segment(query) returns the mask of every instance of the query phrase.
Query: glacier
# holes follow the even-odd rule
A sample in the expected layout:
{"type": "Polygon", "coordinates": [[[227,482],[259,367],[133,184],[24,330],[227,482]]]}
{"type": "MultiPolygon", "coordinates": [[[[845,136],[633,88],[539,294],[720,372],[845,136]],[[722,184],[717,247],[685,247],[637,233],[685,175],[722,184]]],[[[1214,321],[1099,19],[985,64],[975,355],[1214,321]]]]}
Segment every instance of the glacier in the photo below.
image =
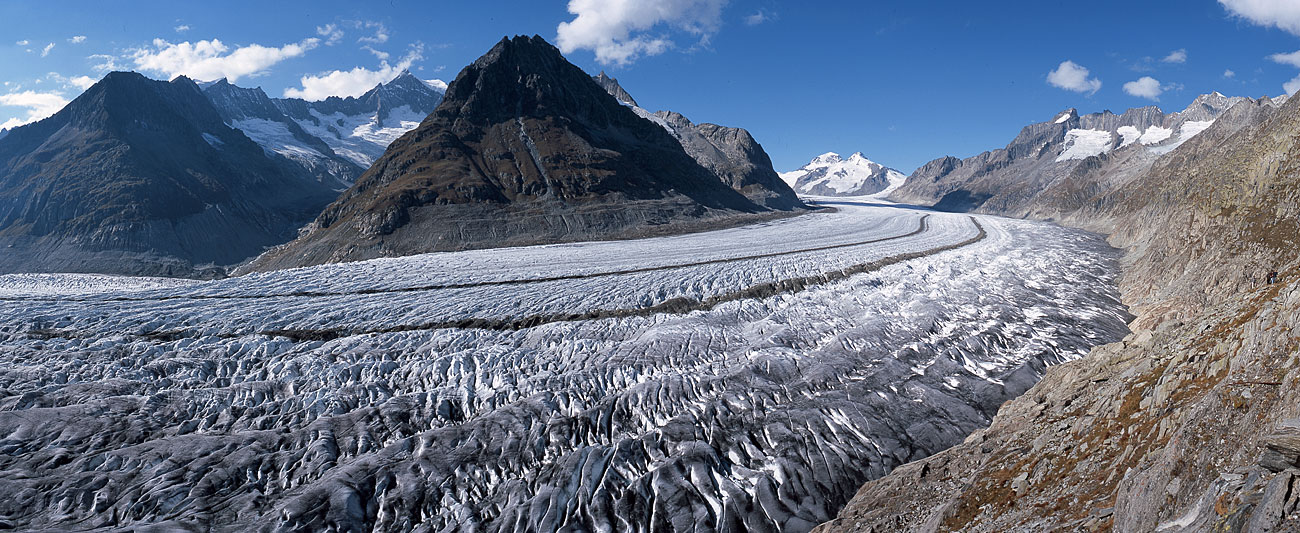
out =
{"type": "Polygon", "coordinates": [[[1036,222],[926,211],[866,198],[814,198],[823,211],[744,227],[681,236],[443,253],[262,273],[212,282],[76,275],[0,275],[0,488],[0,522],[15,528],[112,531],[127,528],[241,530],[456,531],[804,531],[836,514],[863,482],[956,443],[988,423],[1000,404],[1030,388],[1049,365],[1080,357],[1091,347],[1123,338],[1128,317],[1115,288],[1118,253],[1096,235],[1036,222]]]}

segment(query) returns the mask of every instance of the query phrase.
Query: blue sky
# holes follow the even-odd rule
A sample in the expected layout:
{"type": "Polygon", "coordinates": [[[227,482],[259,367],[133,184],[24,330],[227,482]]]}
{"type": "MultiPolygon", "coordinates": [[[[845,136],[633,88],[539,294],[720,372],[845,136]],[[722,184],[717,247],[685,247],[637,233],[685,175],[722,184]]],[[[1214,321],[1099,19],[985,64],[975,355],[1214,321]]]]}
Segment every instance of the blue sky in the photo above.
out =
{"type": "Polygon", "coordinates": [[[1279,95],[1300,70],[1300,46],[1300,3],[1295,0],[1098,0],[1084,4],[1034,1],[973,2],[966,0],[859,1],[701,0],[610,0],[459,2],[226,1],[212,2],[13,0],[0,3],[0,123],[12,125],[52,113],[109,69],[136,70],[163,80],[181,72],[200,79],[226,74],[242,86],[262,86],[270,96],[320,96],[358,93],[405,67],[423,78],[448,80],[505,35],[539,34],[564,49],[569,59],[593,74],[603,69],[617,78],[645,108],[677,110],[693,120],[748,128],[770,153],[778,170],[793,170],[821,152],[862,153],[905,172],[942,155],[968,156],[1004,145],[1027,123],[1049,120],[1063,108],[1074,107],[1085,113],[1155,104],[1168,111],[1183,109],[1196,95],[1216,90],[1231,95],[1279,95]]]}

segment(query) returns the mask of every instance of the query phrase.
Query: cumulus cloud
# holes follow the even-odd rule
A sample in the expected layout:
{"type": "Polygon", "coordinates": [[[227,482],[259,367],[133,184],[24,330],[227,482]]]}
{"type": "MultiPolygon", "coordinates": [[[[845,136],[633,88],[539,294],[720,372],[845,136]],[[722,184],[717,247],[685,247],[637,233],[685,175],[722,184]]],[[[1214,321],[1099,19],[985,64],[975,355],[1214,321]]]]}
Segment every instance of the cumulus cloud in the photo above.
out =
{"type": "Polygon", "coordinates": [[[179,43],[174,44],[158,38],[153,41],[153,48],[133,50],[132,57],[137,69],[164,74],[169,77],[184,75],[200,80],[228,79],[232,83],[243,77],[253,76],[263,73],[272,66],[284,60],[301,56],[318,45],[320,40],[316,38],[309,38],[297,43],[287,44],[278,48],[253,44],[233,49],[218,40],[179,43]]]}
{"type": "Polygon", "coordinates": [[[1187,62],[1187,54],[1186,49],[1180,49],[1172,52],[1161,60],[1162,62],[1180,64],[1187,62]]]}
{"type": "Polygon", "coordinates": [[[30,41],[26,39],[22,39],[24,40],[19,40],[14,43],[18,46],[28,46],[30,43],[30,41]]]}
{"type": "Polygon", "coordinates": [[[1230,79],[1234,78],[1236,74],[1233,70],[1229,69],[1228,69],[1226,70],[1225,70],[1222,76],[1226,79],[1230,79]]]}
{"type": "Polygon", "coordinates": [[[0,129],[7,129],[37,121],[52,115],[64,107],[69,102],[62,94],[55,92],[37,92],[28,90],[0,95],[0,106],[26,108],[22,117],[13,117],[0,124],[0,129]]]}
{"type": "MultiPolygon", "coordinates": [[[[1277,63],[1296,67],[1300,67],[1300,51],[1288,53],[1280,53],[1271,55],[1270,59],[1277,63]]],[[[1300,75],[1283,84],[1283,87],[1287,94],[1295,94],[1300,88],[1300,75]]]]}
{"type": "Polygon", "coordinates": [[[368,45],[362,47],[362,49],[374,55],[381,60],[385,60],[389,59],[390,55],[389,53],[378,50],[368,45]]]}
{"type": "Polygon", "coordinates": [[[318,26],[316,29],[317,35],[325,39],[325,44],[328,46],[332,46],[341,40],[345,33],[335,24],[328,24],[324,26],[318,26]]]}
{"type": "Polygon", "coordinates": [[[1293,0],[1218,0],[1231,14],[1256,24],[1267,27],[1276,27],[1300,37],[1300,3],[1293,0]]]}
{"type": "Polygon", "coordinates": [[[83,35],[78,35],[72,37],[68,39],[68,42],[72,44],[78,44],[82,43],[86,41],[87,37],[83,35]]]}
{"type": "Polygon", "coordinates": [[[1059,88],[1076,92],[1087,92],[1091,95],[1101,89],[1102,83],[1099,79],[1090,76],[1090,70],[1069,60],[1061,63],[1058,68],[1050,72],[1047,77],[1047,81],[1051,85],[1059,88]]]}
{"type": "Polygon", "coordinates": [[[51,51],[55,46],[55,43],[50,43],[45,46],[41,52],[40,57],[44,57],[48,56],[51,51]]]}
{"type": "Polygon", "coordinates": [[[356,67],[347,71],[337,70],[317,75],[300,77],[301,88],[289,88],[284,91],[284,97],[300,98],[310,101],[318,101],[333,96],[345,97],[359,96],[379,84],[390,81],[403,71],[408,69],[416,61],[422,59],[423,46],[418,44],[394,65],[383,60],[378,68],[373,70],[361,67],[356,67]]]}
{"type": "Polygon", "coordinates": [[[570,0],[567,11],[576,16],[572,21],[560,23],[557,28],[557,44],[562,52],[569,53],[581,49],[593,50],[599,63],[610,65],[628,65],[641,56],[658,55],[675,45],[667,36],[649,34],[650,30],[661,25],[693,35],[702,44],[707,44],[712,35],[718,31],[721,23],[721,10],[728,0],[570,0]]]}
{"type": "Polygon", "coordinates": [[[1145,76],[1134,81],[1123,84],[1123,91],[1132,96],[1159,101],[1159,97],[1165,90],[1159,81],[1149,76],[1145,76]]]}
{"type": "Polygon", "coordinates": [[[174,31],[177,33],[183,33],[191,29],[189,25],[182,24],[175,27],[174,26],[174,31]]]}

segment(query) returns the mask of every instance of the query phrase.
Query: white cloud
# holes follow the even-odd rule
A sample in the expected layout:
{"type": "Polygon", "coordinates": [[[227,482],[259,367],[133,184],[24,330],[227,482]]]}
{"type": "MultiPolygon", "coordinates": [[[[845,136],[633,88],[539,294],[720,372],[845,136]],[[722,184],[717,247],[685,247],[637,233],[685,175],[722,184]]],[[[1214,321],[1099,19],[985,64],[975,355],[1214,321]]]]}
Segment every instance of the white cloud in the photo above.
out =
{"type": "Polygon", "coordinates": [[[1101,88],[1102,82],[1096,78],[1090,78],[1090,70],[1069,60],[1061,63],[1058,68],[1050,72],[1047,77],[1048,83],[1059,88],[1076,92],[1086,92],[1093,94],[1101,88]]]}
{"type": "Polygon", "coordinates": [[[48,43],[43,49],[41,53],[41,57],[46,57],[51,51],[55,46],[55,43],[48,43]]]}
{"type": "Polygon", "coordinates": [[[1124,92],[1132,96],[1154,100],[1158,100],[1164,89],[1159,81],[1149,76],[1145,76],[1137,80],[1130,82],[1124,84],[1123,88],[1124,92]]]}
{"type": "Polygon", "coordinates": [[[96,83],[97,80],[88,76],[65,77],[56,72],[51,72],[47,74],[46,78],[62,85],[66,88],[74,88],[83,91],[96,83]]]}
{"type": "Polygon", "coordinates": [[[1231,79],[1235,77],[1236,73],[1232,70],[1229,69],[1224,71],[1223,76],[1223,77],[1227,79],[1231,79]]]}
{"type": "Polygon", "coordinates": [[[1289,53],[1280,53],[1271,55],[1270,59],[1278,63],[1298,67],[1300,67],[1300,51],[1289,53]]]}
{"type": "Polygon", "coordinates": [[[658,55],[675,44],[666,36],[648,34],[649,30],[661,25],[686,32],[698,38],[701,44],[707,44],[712,35],[718,31],[721,23],[721,10],[728,0],[570,0],[567,11],[576,16],[572,21],[560,23],[557,28],[557,44],[562,52],[569,53],[581,49],[592,50],[601,64],[628,65],[641,56],[658,55]]]}
{"type": "Polygon", "coordinates": [[[69,38],[67,41],[72,44],[78,44],[82,43],[86,41],[87,37],[83,35],[79,35],[69,38]]]}
{"type": "Polygon", "coordinates": [[[189,25],[183,24],[175,27],[174,26],[174,31],[177,33],[183,33],[191,29],[189,25]]]}
{"type": "Polygon", "coordinates": [[[0,106],[27,108],[22,118],[11,118],[0,124],[0,129],[7,129],[37,121],[52,115],[64,107],[69,102],[62,94],[55,92],[44,93],[27,90],[0,95],[0,106]]]}
{"type": "Polygon", "coordinates": [[[345,33],[335,24],[328,24],[324,26],[318,26],[316,29],[317,34],[325,39],[325,44],[328,46],[332,46],[341,40],[345,33]]]}
{"type": "Polygon", "coordinates": [[[755,26],[774,19],[772,16],[767,14],[765,10],[760,9],[753,14],[744,17],[745,24],[751,26],[755,26]]]}
{"type": "Polygon", "coordinates": [[[225,78],[233,83],[242,77],[253,76],[263,73],[270,67],[286,59],[301,56],[319,44],[319,38],[310,38],[297,43],[287,44],[278,48],[253,44],[232,50],[219,40],[188,42],[173,44],[161,39],[154,39],[152,49],[140,49],[133,51],[132,57],[137,69],[165,74],[169,77],[185,75],[198,80],[212,80],[225,78]]]}
{"type": "Polygon", "coordinates": [[[1218,0],[1228,11],[1237,16],[1256,24],[1267,27],[1276,27],[1300,37],[1300,3],[1293,0],[1218,0]]]}
{"type": "Polygon", "coordinates": [[[375,32],[373,36],[363,36],[356,42],[374,44],[382,44],[388,41],[389,37],[388,29],[381,23],[375,22],[358,22],[356,27],[363,29],[369,29],[373,28],[375,32]]]}
{"type": "Polygon", "coordinates": [[[374,49],[373,47],[367,45],[362,47],[362,49],[369,52],[374,55],[381,60],[385,60],[389,59],[390,55],[389,53],[374,49]]]}
{"type": "Polygon", "coordinates": [[[1285,92],[1290,95],[1293,95],[1300,91],[1300,76],[1298,76],[1285,83],[1283,87],[1285,92]]]}
{"type": "Polygon", "coordinates": [[[1160,61],[1162,62],[1180,64],[1187,62],[1187,54],[1186,49],[1180,49],[1172,52],[1160,61]]]}
{"type": "Polygon", "coordinates": [[[119,69],[116,63],[117,58],[115,56],[103,54],[95,54],[87,57],[87,59],[98,62],[91,68],[97,71],[105,72],[119,69]]]}
{"type": "Polygon", "coordinates": [[[15,45],[20,46],[27,46],[30,44],[30,40],[24,39],[22,40],[16,41],[15,45]]]}
{"type": "Polygon", "coordinates": [[[289,88],[284,91],[284,97],[299,98],[311,101],[318,101],[333,96],[345,97],[359,96],[379,84],[390,81],[403,71],[408,69],[416,61],[422,59],[423,46],[417,45],[396,64],[391,65],[386,61],[382,61],[378,69],[372,70],[361,67],[356,67],[348,71],[337,70],[313,76],[304,76],[299,80],[303,88],[289,88]]]}
{"type": "MultiPolygon", "coordinates": [[[[1271,55],[1270,59],[1278,63],[1296,67],[1300,67],[1300,51],[1289,53],[1280,53],[1271,55]]],[[[1299,76],[1285,83],[1283,87],[1287,94],[1295,94],[1300,88],[1300,76],[1299,76]]]]}

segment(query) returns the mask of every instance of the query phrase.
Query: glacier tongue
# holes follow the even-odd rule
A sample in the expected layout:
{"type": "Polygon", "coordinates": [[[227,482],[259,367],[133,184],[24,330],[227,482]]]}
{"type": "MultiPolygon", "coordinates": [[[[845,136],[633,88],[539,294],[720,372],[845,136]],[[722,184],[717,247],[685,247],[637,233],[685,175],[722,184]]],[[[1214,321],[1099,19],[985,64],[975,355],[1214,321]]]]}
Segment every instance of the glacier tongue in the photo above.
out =
{"type": "Polygon", "coordinates": [[[1098,236],[1031,222],[920,211],[823,198],[838,209],[744,228],[665,238],[447,253],[275,272],[213,282],[170,284],[153,279],[0,276],[0,473],[9,497],[0,502],[0,519],[19,528],[111,530],[136,527],[294,530],[691,531],[770,529],[801,532],[834,515],[862,482],[960,441],[1038,379],[1045,366],[1079,357],[1091,346],[1123,337],[1126,317],[1114,288],[1117,254],[1098,236]],[[501,329],[491,321],[571,313],[570,318],[501,329]],[[654,307],[668,310],[582,319],[581,313],[654,307]],[[685,308],[740,291],[763,296],[685,308]],[[820,277],[831,281],[803,286],[789,280],[820,277]]]}

